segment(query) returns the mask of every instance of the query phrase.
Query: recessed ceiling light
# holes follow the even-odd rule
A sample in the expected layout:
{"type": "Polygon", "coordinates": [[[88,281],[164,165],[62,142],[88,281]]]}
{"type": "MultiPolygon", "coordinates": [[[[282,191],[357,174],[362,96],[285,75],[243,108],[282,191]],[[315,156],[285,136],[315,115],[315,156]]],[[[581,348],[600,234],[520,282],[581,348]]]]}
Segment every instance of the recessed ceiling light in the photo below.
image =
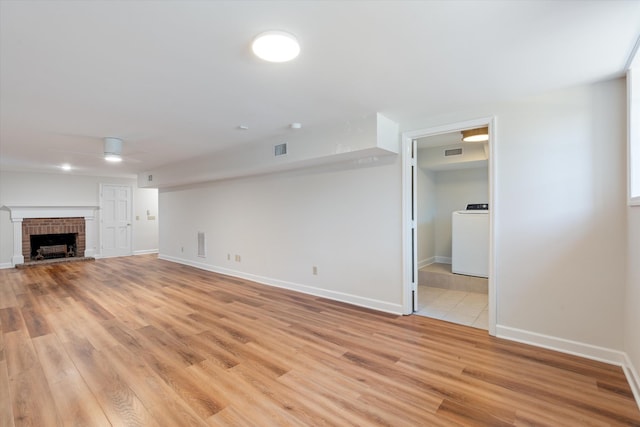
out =
{"type": "Polygon", "coordinates": [[[260,34],[255,38],[252,44],[252,51],[261,59],[271,62],[287,62],[297,57],[300,51],[300,46],[295,36],[284,31],[268,31],[260,34]]]}
{"type": "Polygon", "coordinates": [[[302,128],[302,124],[297,122],[293,122],[295,123],[291,123],[290,126],[291,129],[300,129],[302,128]]]}
{"type": "Polygon", "coordinates": [[[65,171],[70,171],[72,169],[70,165],[68,164],[64,164],[60,166],[61,169],[65,171]]]}

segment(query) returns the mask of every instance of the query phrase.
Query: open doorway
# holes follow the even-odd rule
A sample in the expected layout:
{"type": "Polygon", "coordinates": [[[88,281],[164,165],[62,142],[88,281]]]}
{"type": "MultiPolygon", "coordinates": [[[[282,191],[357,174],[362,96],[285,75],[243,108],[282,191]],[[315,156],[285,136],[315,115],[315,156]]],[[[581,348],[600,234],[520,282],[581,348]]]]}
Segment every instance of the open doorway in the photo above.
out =
{"type": "Polygon", "coordinates": [[[457,131],[416,139],[416,192],[417,260],[418,264],[417,287],[417,305],[414,309],[415,314],[488,330],[488,268],[489,234],[488,201],[489,195],[488,158],[488,129],[485,138],[481,135],[468,141],[463,140],[461,132],[457,131]]]}
{"type": "Polygon", "coordinates": [[[493,192],[493,170],[494,118],[487,118],[403,133],[403,172],[405,313],[414,313],[490,330],[490,334],[495,335],[495,282],[492,274],[494,259],[493,219],[495,210],[493,192]],[[487,142],[462,142],[461,131],[486,127],[490,133],[487,142]],[[469,241],[474,234],[484,235],[484,241],[469,241]],[[478,263],[485,267],[478,270],[478,263]],[[476,247],[475,252],[467,250],[476,247]]]}

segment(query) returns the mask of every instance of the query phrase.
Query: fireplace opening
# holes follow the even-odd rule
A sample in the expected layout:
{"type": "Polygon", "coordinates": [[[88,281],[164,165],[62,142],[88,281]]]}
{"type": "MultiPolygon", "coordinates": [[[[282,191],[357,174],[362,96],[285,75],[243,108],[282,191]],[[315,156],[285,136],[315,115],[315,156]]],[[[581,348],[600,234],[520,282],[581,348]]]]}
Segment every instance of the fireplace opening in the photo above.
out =
{"type": "Polygon", "coordinates": [[[77,256],[77,233],[64,233],[60,234],[48,234],[30,235],[31,250],[31,260],[40,260],[56,258],[74,257],[77,256]]]}

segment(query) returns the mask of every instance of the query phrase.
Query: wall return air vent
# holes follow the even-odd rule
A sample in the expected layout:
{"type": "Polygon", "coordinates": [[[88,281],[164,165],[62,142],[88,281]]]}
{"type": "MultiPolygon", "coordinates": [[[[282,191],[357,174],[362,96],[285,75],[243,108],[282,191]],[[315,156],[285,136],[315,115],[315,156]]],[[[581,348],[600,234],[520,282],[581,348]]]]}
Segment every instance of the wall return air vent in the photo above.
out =
{"type": "Polygon", "coordinates": [[[203,232],[198,232],[197,235],[197,253],[198,257],[206,258],[206,246],[205,233],[203,232]]]}
{"type": "Polygon", "coordinates": [[[282,156],[287,154],[287,144],[285,143],[281,143],[283,144],[276,145],[274,148],[274,154],[277,158],[277,156],[282,156]]]}
{"type": "Polygon", "coordinates": [[[457,148],[453,149],[446,149],[445,152],[445,157],[447,156],[451,156],[462,155],[463,151],[462,152],[462,148],[457,148]]]}

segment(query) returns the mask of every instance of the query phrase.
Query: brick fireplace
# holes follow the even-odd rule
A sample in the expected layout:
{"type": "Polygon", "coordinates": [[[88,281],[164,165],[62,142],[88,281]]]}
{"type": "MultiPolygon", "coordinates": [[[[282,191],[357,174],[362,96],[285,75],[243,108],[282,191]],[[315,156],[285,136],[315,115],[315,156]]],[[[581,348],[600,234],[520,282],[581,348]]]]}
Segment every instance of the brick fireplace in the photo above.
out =
{"type": "MultiPolygon", "coordinates": [[[[22,253],[25,260],[35,259],[35,248],[32,248],[33,241],[32,236],[74,235],[74,244],[69,246],[75,246],[73,256],[77,256],[85,253],[86,242],[85,223],[85,219],[81,217],[70,217],[66,218],[28,218],[23,220],[22,225],[22,253]]],[[[65,255],[69,257],[69,249],[65,255]]]]}
{"type": "MultiPolygon", "coordinates": [[[[9,210],[11,220],[13,224],[13,253],[12,262],[14,266],[32,260],[31,236],[38,235],[74,235],[74,247],[73,256],[82,257],[93,257],[96,252],[96,241],[97,231],[95,217],[98,206],[4,206],[3,209],[9,210]]],[[[69,252],[65,256],[70,256],[69,252]]]]}

